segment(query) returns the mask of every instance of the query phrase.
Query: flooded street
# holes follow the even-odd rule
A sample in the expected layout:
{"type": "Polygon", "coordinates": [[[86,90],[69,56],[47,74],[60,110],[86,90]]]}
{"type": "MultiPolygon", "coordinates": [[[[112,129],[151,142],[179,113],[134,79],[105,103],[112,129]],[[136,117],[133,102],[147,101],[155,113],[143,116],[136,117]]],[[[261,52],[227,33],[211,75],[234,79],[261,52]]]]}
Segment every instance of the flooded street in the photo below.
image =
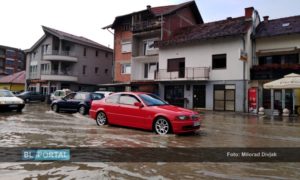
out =
{"type": "MultiPolygon", "coordinates": [[[[129,147],[133,148],[148,147],[226,147],[230,148],[237,147],[300,147],[300,119],[296,118],[279,118],[271,119],[267,117],[261,117],[234,113],[214,112],[206,112],[203,116],[202,129],[194,134],[186,135],[174,135],[160,136],[150,132],[120,127],[110,126],[98,127],[95,121],[91,119],[87,116],[83,116],[77,113],[55,113],[49,109],[49,105],[38,103],[26,104],[26,106],[22,113],[10,112],[0,113],[0,147],[95,147],[99,148],[116,147],[129,147]]],[[[120,163],[112,162],[76,162],[71,163],[63,162],[27,162],[11,163],[0,163],[0,179],[45,179],[49,178],[56,179],[72,179],[76,178],[81,179],[300,179],[300,163],[223,163],[201,162],[197,163],[159,162],[148,162],[142,163],[124,162],[120,163]]]]}

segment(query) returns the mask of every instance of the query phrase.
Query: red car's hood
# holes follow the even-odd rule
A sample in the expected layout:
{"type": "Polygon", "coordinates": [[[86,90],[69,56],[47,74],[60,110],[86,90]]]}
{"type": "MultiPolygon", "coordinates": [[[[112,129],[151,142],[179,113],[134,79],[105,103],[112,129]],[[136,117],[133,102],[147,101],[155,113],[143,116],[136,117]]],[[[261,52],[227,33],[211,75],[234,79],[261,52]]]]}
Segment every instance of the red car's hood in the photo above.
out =
{"type": "Polygon", "coordinates": [[[191,110],[175,106],[171,105],[163,105],[161,106],[156,106],[156,108],[160,109],[174,112],[178,112],[179,114],[179,112],[185,114],[195,114],[197,113],[191,110]]]}

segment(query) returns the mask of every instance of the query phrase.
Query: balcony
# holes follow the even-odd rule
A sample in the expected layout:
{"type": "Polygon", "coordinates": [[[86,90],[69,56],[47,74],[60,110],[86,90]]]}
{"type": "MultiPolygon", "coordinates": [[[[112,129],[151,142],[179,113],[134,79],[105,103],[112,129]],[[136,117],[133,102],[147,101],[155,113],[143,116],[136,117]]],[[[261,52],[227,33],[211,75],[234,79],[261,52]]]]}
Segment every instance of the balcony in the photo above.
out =
{"type": "Polygon", "coordinates": [[[69,72],[64,72],[52,71],[50,72],[42,72],[41,75],[41,80],[54,81],[61,81],[72,82],[76,82],[78,81],[78,77],[75,75],[69,72]]]}
{"type": "Polygon", "coordinates": [[[143,21],[137,22],[132,25],[132,31],[135,32],[139,32],[151,30],[157,29],[161,27],[161,22],[158,20],[151,20],[147,21],[143,21]]]}
{"type": "Polygon", "coordinates": [[[250,74],[251,80],[272,80],[281,78],[285,75],[292,73],[295,73],[300,74],[300,64],[269,64],[267,65],[259,65],[253,66],[250,70],[250,74]]]}
{"type": "Polygon", "coordinates": [[[209,68],[207,67],[198,67],[194,68],[185,68],[178,71],[174,71],[170,72],[166,69],[160,69],[158,70],[160,71],[156,72],[155,79],[157,81],[166,81],[175,80],[179,81],[186,80],[208,80],[209,78],[209,68]]]}
{"type": "Polygon", "coordinates": [[[61,51],[54,50],[50,51],[44,52],[43,58],[44,60],[55,61],[59,61],[74,62],[78,62],[78,58],[76,57],[75,56],[74,52],[70,51],[61,51]]]}

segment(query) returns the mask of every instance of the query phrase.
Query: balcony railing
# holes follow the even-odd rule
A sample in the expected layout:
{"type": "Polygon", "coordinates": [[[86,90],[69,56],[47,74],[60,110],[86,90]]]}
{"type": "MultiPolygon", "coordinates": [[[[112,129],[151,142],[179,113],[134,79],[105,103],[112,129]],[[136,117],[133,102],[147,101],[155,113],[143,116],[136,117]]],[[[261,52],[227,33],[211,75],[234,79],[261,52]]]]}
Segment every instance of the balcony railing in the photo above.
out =
{"type": "Polygon", "coordinates": [[[156,72],[155,79],[156,80],[166,81],[167,80],[208,80],[209,78],[209,68],[207,67],[197,67],[193,68],[185,68],[181,69],[178,71],[171,71],[171,72],[166,69],[158,69],[160,70],[156,72]]]}
{"type": "Polygon", "coordinates": [[[155,29],[159,28],[161,26],[161,22],[157,20],[150,20],[148,21],[143,21],[137,22],[132,25],[132,30],[133,32],[142,31],[148,30],[155,29]]]}
{"type": "Polygon", "coordinates": [[[52,55],[67,56],[73,56],[73,52],[71,51],[62,51],[54,50],[51,50],[44,52],[44,55],[52,55]]]}
{"type": "Polygon", "coordinates": [[[76,76],[76,74],[70,71],[64,70],[59,71],[61,72],[54,70],[50,71],[41,71],[41,75],[54,75],[69,76],[76,76]]]}
{"type": "Polygon", "coordinates": [[[295,73],[300,74],[300,64],[272,64],[270,65],[259,65],[253,66],[250,70],[251,81],[252,80],[272,80],[282,78],[283,76],[291,73],[295,73]]]}

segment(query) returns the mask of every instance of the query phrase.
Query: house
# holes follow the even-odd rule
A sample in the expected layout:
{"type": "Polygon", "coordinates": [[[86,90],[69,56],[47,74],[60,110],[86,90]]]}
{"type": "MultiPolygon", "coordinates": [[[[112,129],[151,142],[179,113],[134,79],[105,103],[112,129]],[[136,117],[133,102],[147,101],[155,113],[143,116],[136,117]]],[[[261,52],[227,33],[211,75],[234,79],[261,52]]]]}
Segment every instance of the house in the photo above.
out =
{"type": "Polygon", "coordinates": [[[20,71],[22,72],[13,73],[15,74],[5,76],[1,78],[0,79],[0,89],[5,89],[16,92],[24,91],[25,89],[25,71],[20,71]]]}
{"type": "Polygon", "coordinates": [[[29,49],[26,52],[26,60],[27,64],[26,69],[26,89],[47,94],[54,92],[57,89],[61,89],[66,88],[75,91],[90,91],[97,90],[97,84],[109,83],[112,82],[112,67],[113,51],[109,48],[83,37],[74,35],[54,29],[48,27],[42,26],[43,30],[45,34],[29,49]]]}
{"type": "Polygon", "coordinates": [[[190,108],[200,108],[210,110],[233,111],[246,111],[247,103],[247,91],[250,78],[249,70],[252,64],[252,43],[251,34],[260,21],[258,13],[253,7],[245,8],[245,14],[240,17],[232,18],[230,17],[224,20],[195,25],[179,29],[169,38],[161,41],[156,44],[159,48],[159,68],[155,77],[156,82],[159,82],[159,93],[161,97],[170,103],[179,106],[190,108]]]}
{"type": "Polygon", "coordinates": [[[25,70],[25,56],[24,51],[21,50],[16,48],[0,45],[0,77],[3,76],[9,75],[25,70]]]}
{"type": "MultiPolygon", "coordinates": [[[[292,73],[300,74],[300,16],[295,16],[269,20],[269,16],[265,16],[263,21],[258,26],[253,37],[254,41],[255,54],[256,58],[254,58],[253,65],[251,68],[251,82],[250,86],[252,86],[253,96],[259,104],[254,108],[263,107],[270,110],[271,105],[271,90],[267,89],[263,89],[263,84],[278,79],[282,78],[286,75],[292,73]]],[[[275,90],[273,95],[274,99],[274,108],[280,110],[286,107],[291,110],[293,106],[292,98],[293,96],[293,92],[290,88],[286,90],[275,90]]],[[[299,108],[300,104],[300,91],[296,89],[295,94],[297,99],[296,104],[299,108]]]]}
{"type": "Polygon", "coordinates": [[[151,92],[158,93],[158,82],[155,81],[155,73],[158,67],[158,60],[159,48],[154,46],[154,41],[164,40],[168,39],[177,29],[184,27],[203,23],[203,21],[196,4],[194,0],[180,4],[156,7],[152,7],[148,5],[146,9],[121,16],[117,16],[111,25],[104,27],[104,29],[111,28],[114,30],[114,84],[114,90],[122,91],[126,90],[151,92]]]}

